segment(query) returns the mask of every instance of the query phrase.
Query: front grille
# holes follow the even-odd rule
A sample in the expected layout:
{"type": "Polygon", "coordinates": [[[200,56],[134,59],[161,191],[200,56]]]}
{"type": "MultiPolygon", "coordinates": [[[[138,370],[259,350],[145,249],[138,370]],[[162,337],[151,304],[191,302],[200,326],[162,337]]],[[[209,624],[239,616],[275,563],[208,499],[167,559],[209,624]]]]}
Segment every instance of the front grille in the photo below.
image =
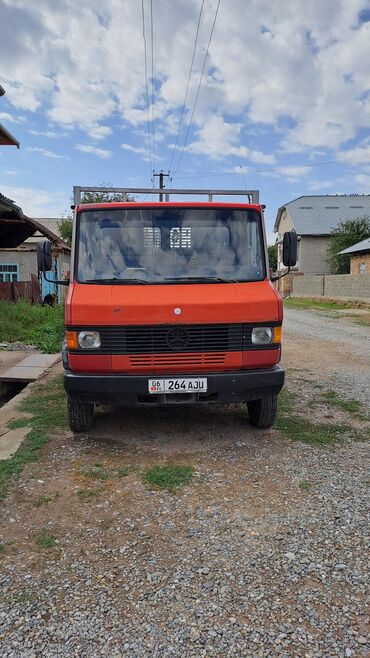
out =
{"type": "MultiPolygon", "coordinates": [[[[263,323],[246,324],[234,323],[232,324],[184,325],[145,325],[133,326],[89,327],[93,331],[99,331],[101,338],[101,347],[100,351],[92,350],[75,350],[80,353],[123,355],[169,355],[174,354],[181,355],[198,353],[199,357],[203,354],[221,353],[232,352],[257,348],[251,341],[252,327],[263,323]]],[[[78,331],[87,329],[87,327],[68,327],[68,329],[78,331]]],[[[279,322],[265,322],[269,326],[279,325],[279,322]]],[[[263,349],[276,348],[276,345],[265,345],[263,349]]],[[[213,354],[213,359],[217,356],[213,354]]]]}
{"type": "Polygon", "coordinates": [[[169,354],[155,355],[144,355],[130,356],[129,358],[130,364],[132,368],[151,368],[161,366],[191,366],[216,365],[220,366],[224,364],[226,355],[225,353],[211,353],[201,354],[203,353],[193,354],[186,353],[173,355],[169,354]]]}

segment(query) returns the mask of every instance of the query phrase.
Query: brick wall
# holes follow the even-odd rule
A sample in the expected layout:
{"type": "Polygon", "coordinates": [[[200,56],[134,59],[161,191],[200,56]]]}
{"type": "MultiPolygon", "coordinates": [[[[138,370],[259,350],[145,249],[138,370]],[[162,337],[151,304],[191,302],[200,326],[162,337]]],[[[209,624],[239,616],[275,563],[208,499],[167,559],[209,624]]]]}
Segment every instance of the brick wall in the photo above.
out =
{"type": "Polygon", "coordinates": [[[362,273],[370,273],[370,252],[362,254],[356,254],[351,256],[350,267],[350,272],[352,275],[362,273]],[[359,270],[361,265],[361,271],[359,270]]]}
{"type": "Polygon", "coordinates": [[[297,277],[293,277],[293,297],[320,297],[332,299],[370,302],[370,272],[361,275],[353,276],[352,274],[338,275],[307,276],[297,277]]]}

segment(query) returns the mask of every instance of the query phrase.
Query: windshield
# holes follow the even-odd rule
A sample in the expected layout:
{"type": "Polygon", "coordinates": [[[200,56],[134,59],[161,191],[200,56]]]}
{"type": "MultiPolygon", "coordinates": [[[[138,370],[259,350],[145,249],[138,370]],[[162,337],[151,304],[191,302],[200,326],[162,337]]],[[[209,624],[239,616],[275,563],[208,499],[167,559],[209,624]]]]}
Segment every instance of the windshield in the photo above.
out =
{"type": "Polygon", "coordinates": [[[113,208],[82,211],[79,216],[77,258],[77,278],[79,282],[126,283],[146,284],[183,282],[187,283],[207,281],[261,281],[265,276],[260,215],[254,209],[218,208],[163,207],[142,208],[131,203],[130,208],[113,208]]]}

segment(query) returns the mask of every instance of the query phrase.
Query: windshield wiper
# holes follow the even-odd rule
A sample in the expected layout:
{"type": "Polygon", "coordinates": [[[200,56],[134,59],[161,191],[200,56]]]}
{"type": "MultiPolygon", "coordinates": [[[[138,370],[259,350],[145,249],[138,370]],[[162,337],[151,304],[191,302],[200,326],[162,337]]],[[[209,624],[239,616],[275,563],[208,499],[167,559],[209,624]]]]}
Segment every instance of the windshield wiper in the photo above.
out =
{"type": "Polygon", "coordinates": [[[119,278],[114,277],[110,278],[88,279],[83,282],[85,283],[94,283],[113,284],[111,285],[118,284],[131,284],[150,285],[150,282],[142,279],[132,278],[119,278]]]}
{"type": "Polygon", "coordinates": [[[190,282],[197,283],[195,282],[214,283],[238,283],[238,281],[234,279],[226,279],[219,277],[209,276],[211,277],[205,277],[199,276],[197,277],[186,277],[166,278],[165,281],[182,282],[190,282]]]}

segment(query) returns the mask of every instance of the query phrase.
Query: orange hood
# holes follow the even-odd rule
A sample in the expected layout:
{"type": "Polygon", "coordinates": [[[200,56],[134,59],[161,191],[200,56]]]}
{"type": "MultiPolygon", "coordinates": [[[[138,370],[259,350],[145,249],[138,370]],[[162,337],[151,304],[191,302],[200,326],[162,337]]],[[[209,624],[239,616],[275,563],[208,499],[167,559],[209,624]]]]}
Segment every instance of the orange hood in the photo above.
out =
{"type": "Polygon", "coordinates": [[[66,324],[75,326],[169,324],[203,324],[278,321],[282,319],[282,304],[278,294],[270,282],[266,281],[232,284],[234,283],[157,285],[103,285],[71,283],[67,298],[65,316],[66,324]]]}

